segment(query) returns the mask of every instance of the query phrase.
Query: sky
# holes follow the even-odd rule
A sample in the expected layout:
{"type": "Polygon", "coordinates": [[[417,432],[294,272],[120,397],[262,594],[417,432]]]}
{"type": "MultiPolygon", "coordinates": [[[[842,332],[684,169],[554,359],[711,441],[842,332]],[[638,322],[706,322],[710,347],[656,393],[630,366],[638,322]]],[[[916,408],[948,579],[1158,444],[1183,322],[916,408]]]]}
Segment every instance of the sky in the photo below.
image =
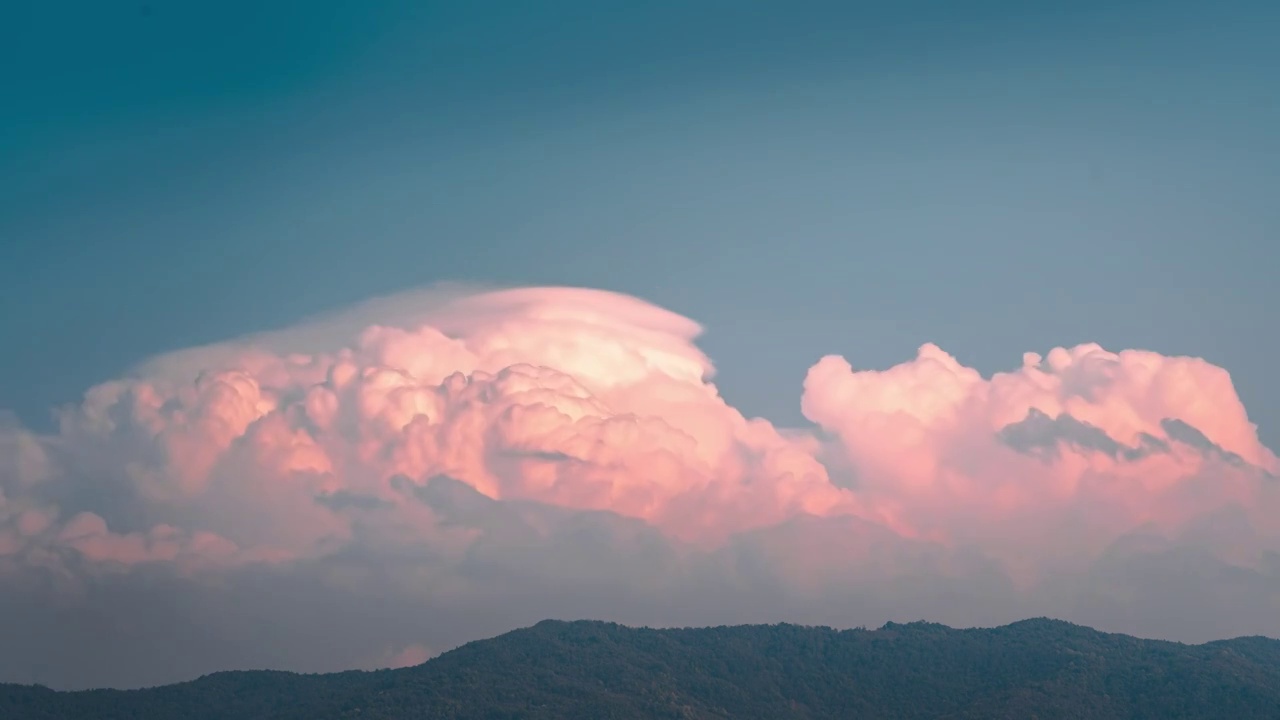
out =
{"type": "Polygon", "coordinates": [[[416,662],[455,645],[554,615],[668,625],[790,620],[848,626],[917,619],[983,625],[1047,614],[1134,634],[1200,641],[1238,634],[1280,635],[1280,384],[1275,373],[1280,221],[1280,10],[1265,2],[545,2],[541,3],[61,1],[6,9],[0,39],[0,381],[0,614],[24,620],[17,641],[0,648],[0,679],[65,687],[146,685],[248,666],[321,671],[416,662]]]}

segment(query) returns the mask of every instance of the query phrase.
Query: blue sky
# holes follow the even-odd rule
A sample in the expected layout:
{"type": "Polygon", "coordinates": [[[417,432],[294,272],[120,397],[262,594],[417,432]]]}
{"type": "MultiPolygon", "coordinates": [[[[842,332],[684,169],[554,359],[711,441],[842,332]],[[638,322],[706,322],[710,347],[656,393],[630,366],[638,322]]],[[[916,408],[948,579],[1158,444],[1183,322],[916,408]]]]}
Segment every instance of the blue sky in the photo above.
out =
{"type": "Polygon", "coordinates": [[[1270,3],[753,2],[613,3],[246,2],[67,0],[7,9],[0,33],[0,314],[0,405],[39,427],[52,408],[154,353],[283,325],[360,299],[444,280],[594,286],[636,294],[703,322],[723,393],[739,408],[784,423],[800,421],[797,394],[806,369],[822,354],[841,353],[860,367],[888,367],[932,341],[984,372],[1018,367],[1022,353],[1088,341],[1205,357],[1229,370],[1267,445],[1280,447],[1280,381],[1276,376],[1280,202],[1280,9],[1270,3]]]}

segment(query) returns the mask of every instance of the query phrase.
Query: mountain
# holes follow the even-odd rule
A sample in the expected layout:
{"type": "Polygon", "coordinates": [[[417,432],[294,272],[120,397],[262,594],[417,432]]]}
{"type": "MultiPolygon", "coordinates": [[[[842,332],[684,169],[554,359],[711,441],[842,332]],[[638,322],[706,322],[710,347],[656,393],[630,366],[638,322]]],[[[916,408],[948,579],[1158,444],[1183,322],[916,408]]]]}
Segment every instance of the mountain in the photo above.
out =
{"type": "Polygon", "coordinates": [[[1280,717],[1280,640],[1254,637],[1190,645],[1105,633],[1060,621],[1035,619],[996,628],[959,630],[932,623],[889,624],[875,631],[781,625],[675,629],[638,629],[596,621],[550,621],[458,648],[415,668],[308,676],[276,671],[220,672],[186,683],[141,690],[58,692],[39,686],[0,685],[0,717],[10,720],[182,720],[459,719],[847,718],[1028,718],[1275,719],[1280,717]]]}

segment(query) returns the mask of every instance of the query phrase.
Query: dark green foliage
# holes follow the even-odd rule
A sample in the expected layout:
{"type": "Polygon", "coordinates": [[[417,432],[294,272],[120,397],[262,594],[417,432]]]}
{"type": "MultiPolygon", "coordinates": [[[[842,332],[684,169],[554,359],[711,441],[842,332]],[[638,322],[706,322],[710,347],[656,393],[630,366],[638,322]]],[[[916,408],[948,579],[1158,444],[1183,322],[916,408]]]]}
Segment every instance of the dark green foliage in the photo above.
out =
{"type": "Polygon", "coordinates": [[[306,675],[277,672],[222,672],[187,683],[137,691],[54,692],[41,687],[0,685],[0,718],[7,720],[146,720],[169,718],[188,720],[323,719],[576,719],[828,718],[1075,719],[1280,718],[1280,641],[1249,637],[1194,646],[1103,633],[1067,623],[1040,619],[992,629],[956,630],[930,623],[890,624],[876,631],[773,625],[670,630],[636,629],[599,622],[545,622],[489,640],[469,644],[418,667],[391,671],[306,675]]]}

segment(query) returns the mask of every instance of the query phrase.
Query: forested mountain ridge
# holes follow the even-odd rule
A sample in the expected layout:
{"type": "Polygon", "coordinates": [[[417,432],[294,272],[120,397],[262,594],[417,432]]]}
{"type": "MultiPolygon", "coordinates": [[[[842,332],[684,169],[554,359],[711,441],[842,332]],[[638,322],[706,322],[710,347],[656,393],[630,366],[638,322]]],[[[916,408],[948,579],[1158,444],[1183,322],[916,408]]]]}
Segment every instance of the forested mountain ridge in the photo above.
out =
{"type": "Polygon", "coordinates": [[[889,624],[877,630],[838,630],[782,624],[686,629],[640,629],[593,621],[550,621],[464,646],[410,669],[309,675],[270,671],[220,672],[189,682],[143,690],[59,692],[36,686],[0,685],[0,716],[6,720],[303,719],[636,718],[1032,718],[1231,718],[1280,718],[1280,641],[1256,637],[1189,645],[1105,633],[1059,621],[1035,619],[995,628],[957,630],[931,623],[889,624]]]}

